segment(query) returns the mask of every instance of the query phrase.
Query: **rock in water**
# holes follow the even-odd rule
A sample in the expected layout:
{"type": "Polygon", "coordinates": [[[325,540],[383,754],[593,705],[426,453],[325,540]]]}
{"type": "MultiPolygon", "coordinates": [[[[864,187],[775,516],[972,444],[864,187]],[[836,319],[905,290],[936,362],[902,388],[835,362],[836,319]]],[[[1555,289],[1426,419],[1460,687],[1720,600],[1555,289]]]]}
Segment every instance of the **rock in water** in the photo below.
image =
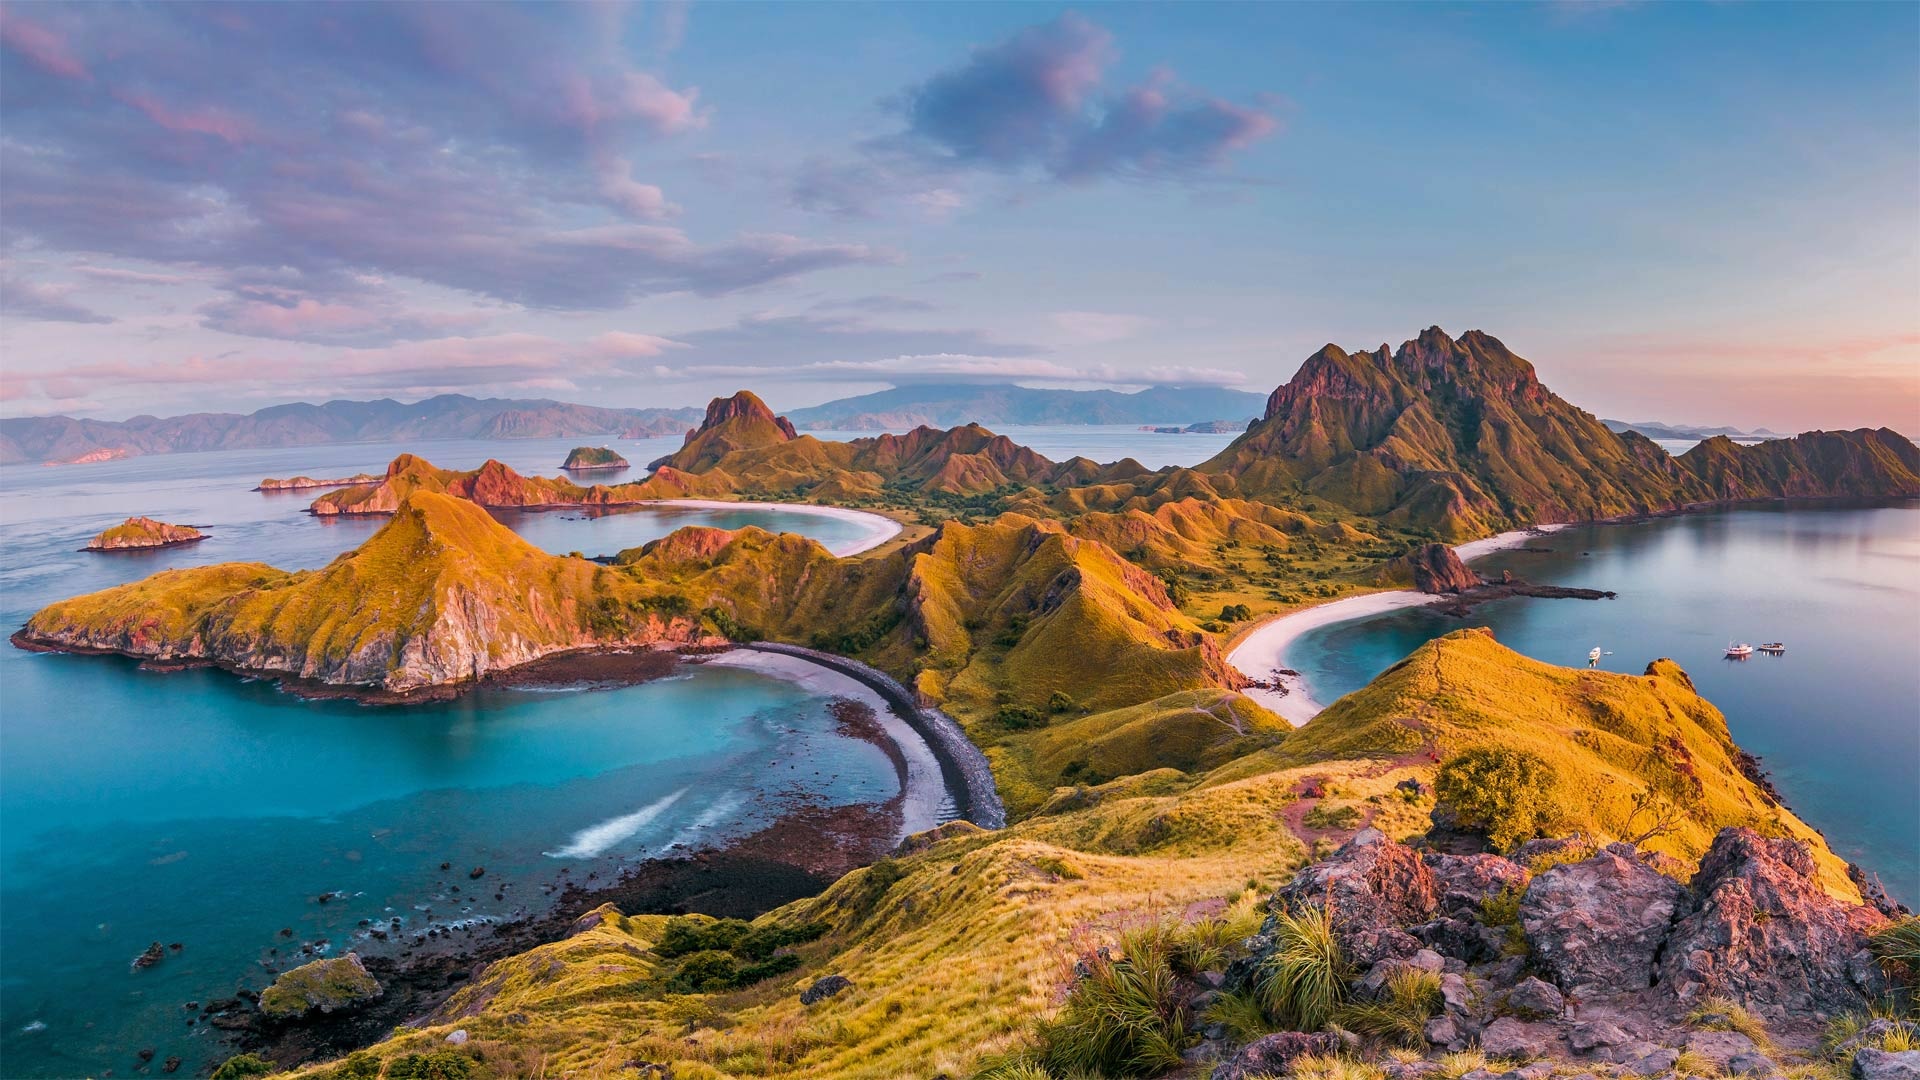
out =
{"type": "Polygon", "coordinates": [[[1584,861],[1555,867],[1534,878],[1521,902],[1520,921],[1536,963],[1564,991],[1585,988],[1607,994],[1645,989],[1653,983],[1656,958],[1673,920],[1686,901],[1685,888],[1633,859],[1607,849],[1584,861]]]}
{"type": "Polygon", "coordinates": [[[614,450],[606,447],[576,447],[570,453],[560,468],[569,471],[583,471],[624,469],[629,467],[629,462],[614,450]]]}
{"type": "Polygon", "coordinates": [[[1420,592],[1431,594],[1458,594],[1483,585],[1483,579],[1467,567],[1450,546],[1438,543],[1430,543],[1411,551],[1400,560],[1410,567],[1413,586],[1420,592]]]}
{"type": "Polygon", "coordinates": [[[173,525],[144,517],[130,517],[120,525],[105,530],[90,539],[86,546],[86,550],[101,551],[145,549],[194,542],[205,538],[205,534],[193,527],[173,525]]]}
{"type": "Polygon", "coordinates": [[[141,970],[155,965],[165,958],[166,954],[165,948],[160,942],[154,941],[142,953],[133,960],[131,966],[133,970],[141,970]]]}
{"type": "Polygon", "coordinates": [[[260,996],[259,1005],[264,1015],[277,1020],[296,1020],[315,1010],[328,1013],[349,1009],[381,996],[384,988],[365,968],[357,954],[349,952],[344,957],[316,960],[285,972],[260,996]]]}

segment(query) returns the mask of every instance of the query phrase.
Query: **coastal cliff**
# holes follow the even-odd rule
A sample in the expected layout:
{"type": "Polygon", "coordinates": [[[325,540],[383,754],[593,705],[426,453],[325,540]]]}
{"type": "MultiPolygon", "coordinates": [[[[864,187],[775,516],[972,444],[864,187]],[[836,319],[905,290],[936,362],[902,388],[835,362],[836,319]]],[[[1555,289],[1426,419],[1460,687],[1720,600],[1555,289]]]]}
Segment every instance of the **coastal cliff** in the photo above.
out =
{"type": "Polygon", "coordinates": [[[85,549],[95,551],[110,551],[154,548],[200,541],[205,538],[205,534],[196,528],[165,523],[144,517],[131,517],[121,524],[108,528],[89,540],[85,549]]]}

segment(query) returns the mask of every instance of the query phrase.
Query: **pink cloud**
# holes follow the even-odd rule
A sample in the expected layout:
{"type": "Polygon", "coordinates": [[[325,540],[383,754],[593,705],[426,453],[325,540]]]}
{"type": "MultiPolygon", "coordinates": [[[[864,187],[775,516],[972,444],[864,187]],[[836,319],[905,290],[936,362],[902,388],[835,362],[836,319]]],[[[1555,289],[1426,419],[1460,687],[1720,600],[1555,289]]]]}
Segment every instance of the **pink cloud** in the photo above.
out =
{"type": "Polygon", "coordinates": [[[21,18],[16,14],[17,6],[0,11],[0,42],[49,73],[68,79],[91,81],[91,74],[70,49],[64,37],[54,30],[21,18]]]}
{"type": "Polygon", "coordinates": [[[124,103],[136,108],[161,128],[174,132],[215,136],[230,144],[236,144],[252,140],[253,128],[249,122],[225,109],[213,106],[180,109],[171,106],[148,94],[116,91],[115,96],[124,103]]]}

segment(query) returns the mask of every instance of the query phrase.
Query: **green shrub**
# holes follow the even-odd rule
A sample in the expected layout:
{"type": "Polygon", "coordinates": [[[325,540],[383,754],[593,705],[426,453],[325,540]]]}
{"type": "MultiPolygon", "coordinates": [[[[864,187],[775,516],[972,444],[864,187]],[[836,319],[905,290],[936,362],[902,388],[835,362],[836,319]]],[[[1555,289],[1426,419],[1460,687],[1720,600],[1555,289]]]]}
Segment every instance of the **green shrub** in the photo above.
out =
{"type": "Polygon", "coordinates": [[[1156,928],[1123,936],[1119,959],[1100,954],[1086,958],[1087,975],[1075,983],[1058,1016],[1040,1027],[1041,1063],[1052,1072],[1081,1072],[1120,1077],[1156,1076],[1182,1064],[1180,1053],[1192,1040],[1184,996],[1170,962],[1165,930],[1156,928]]]}
{"type": "Polygon", "coordinates": [[[1523,841],[1546,833],[1558,819],[1558,778],[1551,765],[1534,755],[1505,748],[1485,747],[1466,750],[1443,764],[1435,780],[1438,811],[1449,813],[1462,825],[1483,830],[1499,850],[1510,850],[1523,841]]]}
{"type": "Polygon", "coordinates": [[[474,1074],[475,1062],[470,1058],[454,1050],[439,1050],[424,1054],[410,1054],[395,1060],[388,1067],[387,1080],[469,1080],[474,1074]]]}
{"type": "Polygon", "coordinates": [[[244,1053],[229,1058],[213,1071],[211,1080],[243,1080],[254,1077],[266,1076],[278,1070],[278,1064],[250,1053],[244,1053]]]}
{"type": "Polygon", "coordinates": [[[1021,730],[1044,726],[1047,719],[1039,711],[1029,706],[1013,704],[1000,705],[996,713],[996,719],[1001,725],[1010,729],[1021,730]]]}
{"type": "Polygon", "coordinates": [[[1520,924],[1519,909],[1527,887],[1520,883],[1509,883],[1500,891],[1483,899],[1479,908],[1481,922],[1488,928],[1502,930],[1506,933],[1506,942],[1503,951],[1506,955],[1526,955],[1528,948],[1523,929],[1520,924]]]}
{"type": "Polygon", "coordinates": [[[1348,805],[1332,806],[1322,803],[1310,808],[1303,817],[1302,821],[1304,826],[1310,829],[1347,829],[1358,825],[1362,817],[1362,813],[1358,808],[1348,805]]]}
{"type": "Polygon", "coordinates": [[[1332,920],[1324,908],[1308,907],[1297,913],[1276,913],[1275,948],[1262,966],[1258,984],[1259,995],[1269,1014],[1292,1030],[1315,1031],[1326,1025],[1346,1001],[1352,970],[1335,936],[1332,920]]]}
{"type": "Polygon", "coordinates": [[[330,1071],[322,1074],[325,1080],[379,1080],[383,1063],[373,1054],[356,1050],[330,1071]]]}
{"type": "Polygon", "coordinates": [[[1064,692],[1057,690],[1051,694],[1048,703],[1048,711],[1055,713],[1061,713],[1075,711],[1079,708],[1078,703],[1064,692]]]}
{"type": "Polygon", "coordinates": [[[753,931],[750,923],[736,919],[709,920],[686,917],[675,917],[668,920],[659,942],[655,944],[653,950],[657,955],[670,958],[706,951],[730,951],[753,931]]]}
{"type": "Polygon", "coordinates": [[[686,955],[668,982],[669,989],[677,992],[694,993],[713,993],[733,988],[738,971],[738,965],[731,953],[720,951],[702,951],[686,955]]]}

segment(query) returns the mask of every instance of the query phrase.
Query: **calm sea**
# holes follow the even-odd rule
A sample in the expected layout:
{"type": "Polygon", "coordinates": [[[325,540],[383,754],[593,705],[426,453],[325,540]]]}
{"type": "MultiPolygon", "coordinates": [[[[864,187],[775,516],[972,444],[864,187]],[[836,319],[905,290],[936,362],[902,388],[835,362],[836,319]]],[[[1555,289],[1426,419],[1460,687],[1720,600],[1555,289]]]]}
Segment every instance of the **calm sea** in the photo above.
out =
{"type": "Polygon", "coordinates": [[[1638,523],[1572,528],[1535,541],[1551,553],[1500,552],[1474,564],[1485,575],[1507,570],[1534,582],[1615,590],[1619,597],[1601,601],[1513,599],[1483,605],[1464,621],[1416,608],[1322,628],[1297,641],[1287,655],[1321,702],[1352,692],[1426,640],[1466,625],[1490,627],[1499,641],[1537,660],[1584,667],[1589,649],[1602,647],[1605,669],[1639,674],[1651,659],[1671,656],[1687,670],[1701,693],[1725,712],[1734,739],[1764,760],[1785,800],[1843,856],[1880,875],[1891,894],[1910,904],[1920,900],[1920,503],[1869,507],[1714,511],[1638,523]],[[1730,661],[1723,654],[1731,641],[1786,643],[1786,654],[1730,661]]]}

